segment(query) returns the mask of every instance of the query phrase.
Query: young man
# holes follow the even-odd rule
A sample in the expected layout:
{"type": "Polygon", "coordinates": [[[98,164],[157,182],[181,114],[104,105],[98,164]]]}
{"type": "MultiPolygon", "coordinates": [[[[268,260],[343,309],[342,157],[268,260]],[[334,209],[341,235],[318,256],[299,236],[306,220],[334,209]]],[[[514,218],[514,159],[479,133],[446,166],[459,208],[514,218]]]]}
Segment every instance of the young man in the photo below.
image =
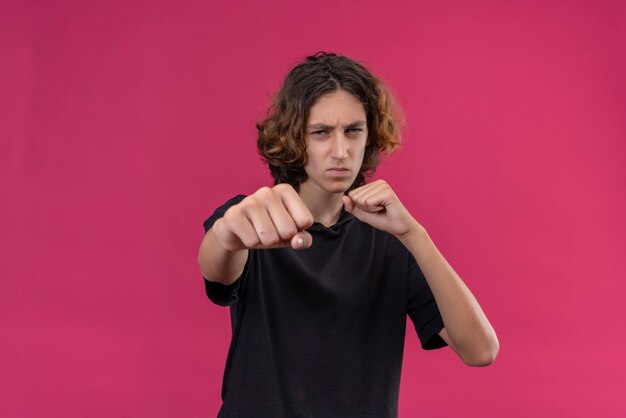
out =
{"type": "Polygon", "coordinates": [[[238,195],[219,208],[204,223],[206,232],[198,256],[209,298],[218,305],[230,306],[233,333],[223,381],[221,417],[396,417],[407,314],[412,320],[424,350],[449,345],[467,365],[488,366],[497,356],[499,340],[473,295],[439,252],[425,230],[407,210],[389,185],[383,179],[366,185],[365,176],[375,170],[381,152],[391,154],[400,143],[391,98],[378,79],[356,61],[332,54],[318,53],[292,69],[276,97],[266,120],[258,124],[258,149],[275,179],[274,187],[264,187],[249,196],[238,195]]]}

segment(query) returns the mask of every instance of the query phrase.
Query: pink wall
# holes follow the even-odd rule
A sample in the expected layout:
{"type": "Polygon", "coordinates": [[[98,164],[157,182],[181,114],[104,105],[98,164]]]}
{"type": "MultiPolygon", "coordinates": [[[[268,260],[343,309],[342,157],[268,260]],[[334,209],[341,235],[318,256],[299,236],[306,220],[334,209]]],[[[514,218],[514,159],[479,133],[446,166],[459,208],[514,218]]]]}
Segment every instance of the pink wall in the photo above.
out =
{"type": "Polygon", "coordinates": [[[221,378],[230,335],[228,310],[211,305],[205,296],[196,258],[204,218],[226,199],[269,183],[267,170],[256,157],[254,122],[287,70],[305,55],[323,49],[362,59],[393,88],[408,117],[404,148],[380,167],[379,176],[387,179],[475,293],[499,334],[502,349],[495,365],[481,369],[465,367],[449,350],[423,352],[412,329],[408,334],[400,406],[401,416],[474,417],[618,416],[626,410],[626,338],[624,331],[626,276],[626,9],[624,1],[479,1],[405,2],[395,7],[376,2],[257,2],[135,1],[89,2],[3,2],[0,10],[0,186],[2,237],[0,246],[0,417],[213,417],[219,408],[221,378]]]}

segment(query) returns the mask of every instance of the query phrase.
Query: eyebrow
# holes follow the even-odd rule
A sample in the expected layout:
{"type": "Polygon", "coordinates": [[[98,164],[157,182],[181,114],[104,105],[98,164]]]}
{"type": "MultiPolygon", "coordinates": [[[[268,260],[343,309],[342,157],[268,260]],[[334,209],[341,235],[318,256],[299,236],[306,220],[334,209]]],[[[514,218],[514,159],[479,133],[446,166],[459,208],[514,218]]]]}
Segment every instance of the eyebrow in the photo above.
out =
{"type": "MultiPolygon", "coordinates": [[[[325,124],[321,123],[315,123],[310,125],[309,126],[308,124],[307,129],[324,130],[330,130],[335,129],[335,126],[325,124]]],[[[343,129],[347,129],[359,127],[362,127],[366,125],[366,121],[356,121],[346,125],[342,126],[343,129]]]]}

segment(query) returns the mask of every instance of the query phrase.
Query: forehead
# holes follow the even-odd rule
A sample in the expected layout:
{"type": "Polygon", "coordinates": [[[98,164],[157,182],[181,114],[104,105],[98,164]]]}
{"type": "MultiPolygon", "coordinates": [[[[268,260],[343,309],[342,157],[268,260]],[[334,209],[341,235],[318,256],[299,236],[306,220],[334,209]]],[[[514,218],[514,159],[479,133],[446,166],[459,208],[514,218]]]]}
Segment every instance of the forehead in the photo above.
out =
{"type": "Polygon", "coordinates": [[[344,122],[353,122],[357,120],[365,120],[366,117],[364,107],[359,99],[345,90],[341,89],[336,91],[322,95],[314,102],[309,111],[309,116],[308,123],[332,123],[337,121],[344,122]]]}

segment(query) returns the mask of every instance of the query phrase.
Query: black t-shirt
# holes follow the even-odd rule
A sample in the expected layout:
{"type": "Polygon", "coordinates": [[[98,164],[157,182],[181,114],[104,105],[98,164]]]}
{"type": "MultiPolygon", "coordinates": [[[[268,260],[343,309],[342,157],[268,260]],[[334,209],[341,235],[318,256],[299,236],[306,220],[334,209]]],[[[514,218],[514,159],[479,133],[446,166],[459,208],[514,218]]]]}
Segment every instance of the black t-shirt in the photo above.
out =
{"type": "MultiPolygon", "coordinates": [[[[232,338],[223,379],[221,417],[377,417],[396,417],[407,314],[412,319],[423,349],[435,349],[446,345],[438,334],[444,325],[428,284],[410,252],[394,237],[360,221],[342,209],[338,222],[329,228],[316,222],[307,230],[313,237],[312,247],[303,251],[287,248],[250,251],[243,273],[231,286],[205,280],[207,296],[217,305],[230,306],[232,338]]],[[[231,206],[240,202],[245,196],[238,195],[219,208],[203,223],[206,231],[231,206]]]]}

